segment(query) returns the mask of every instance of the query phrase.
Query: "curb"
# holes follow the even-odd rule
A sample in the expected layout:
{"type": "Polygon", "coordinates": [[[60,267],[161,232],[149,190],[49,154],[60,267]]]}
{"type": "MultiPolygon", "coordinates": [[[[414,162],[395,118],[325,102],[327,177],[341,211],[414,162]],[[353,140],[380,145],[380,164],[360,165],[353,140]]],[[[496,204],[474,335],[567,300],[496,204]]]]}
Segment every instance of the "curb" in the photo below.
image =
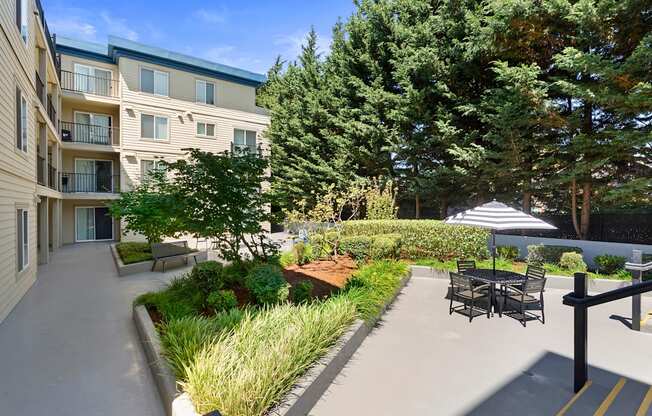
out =
{"type": "MultiPolygon", "coordinates": [[[[311,410],[372,330],[412,277],[411,268],[402,280],[394,293],[381,309],[378,315],[368,322],[357,319],[340,338],[327,354],[314,365],[299,379],[295,385],[281,400],[279,405],[268,412],[269,415],[282,416],[305,416],[311,410]]],[[[160,339],[152,321],[145,307],[141,305],[133,305],[133,316],[138,332],[140,340],[148,360],[149,367],[168,416],[198,416],[187,393],[182,393],[177,390],[176,378],[163,356],[160,339]]]]}
{"type": "MultiPolygon", "coordinates": [[[[112,243],[110,247],[114,262],[119,277],[151,271],[154,261],[152,260],[129,264],[124,264],[120,258],[116,248],[116,243],[112,243]]],[[[206,251],[199,251],[197,255],[197,263],[207,261],[208,255],[206,251]]]]}

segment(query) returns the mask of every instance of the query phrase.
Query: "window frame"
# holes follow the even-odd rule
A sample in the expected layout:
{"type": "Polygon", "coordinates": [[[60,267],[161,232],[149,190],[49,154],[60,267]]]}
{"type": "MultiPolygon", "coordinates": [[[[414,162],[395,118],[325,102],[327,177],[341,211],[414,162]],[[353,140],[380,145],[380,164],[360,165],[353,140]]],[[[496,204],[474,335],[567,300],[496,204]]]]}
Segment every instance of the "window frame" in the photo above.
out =
{"type": "Polygon", "coordinates": [[[30,13],[29,14],[30,4],[29,0],[16,0],[16,23],[19,34],[25,45],[28,45],[30,30],[29,19],[30,13]]]}
{"type": "Polygon", "coordinates": [[[171,125],[169,116],[144,112],[140,113],[140,138],[141,140],[161,142],[170,142],[171,125]],[[153,118],[153,132],[154,137],[147,137],[143,136],[143,116],[149,116],[153,118]],[[166,138],[157,138],[157,119],[166,119],[166,138]]]}
{"type": "Polygon", "coordinates": [[[170,73],[166,71],[162,71],[148,66],[139,66],[139,90],[141,93],[153,95],[159,97],[170,97],[170,73]],[[152,86],[152,92],[146,91],[143,90],[143,84],[142,80],[143,70],[151,71],[153,75],[152,86]],[[166,94],[161,94],[156,92],[156,74],[162,74],[166,76],[166,94]]]}
{"type": "Polygon", "coordinates": [[[216,83],[213,81],[208,81],[204,79],[195,78],[195,103],[213,106],[217,105],[216,104],[216,83]],[[206,102],[208,97],[206,89],[208,84],[210,84],[213,86],[213,90],[212,103],[206,102]],[[204,92],[204,101],[201,101],[197,95],[197,90],[200,83],[203,83],[204,87],[203,86],[204,92]]]}
{"type": "Polygon", "coordinates": [[[29,133],[28,129],[29,125],[29,107],[27,99],[21,88],[17,85],[16,90],[17,95],[20,94],[20,103],[17,102],[16,111],[16,129],[17,127],[16,136],[16,149],[27,155],[29,148],[29,133]],[[19,146],[18,140],[20,140],[20,144],[19,146]]]}
{"type": "Polygon", "coordinates": [[[166,161],[164,159],[146,158],[141,158],[140,161],[141,178],[144,179],[146,178],[149,172],[145,172],[145,163],[150,162],[154,163],[153,164],[153,170],[157,170],[160,169],[158,165],[162,162],[166,161]]]}
{"type": "Polygon", "coordinates": [[[216,139],[217,124],[213,122],[210,122],[202,120],[197,120],[195,124],[195,132],[197,137],[211,139],[216,139]],[[198,128],[199,130],[199,124],[203,124],[204,126],[205,134],[203,134],[199,133],[198,128]],[[208,128],[209,124],[213,126],[213,134],[211,135],[208,134],[208,128]]]}
{"type": "Polygon", "coordinates": [[[29,209],[24,207],[16,207],[16,256],[17,272],[21,273],[29,267],[29,243],[29,209]]]}
{"type": "Polygon", "coordinates": [[[232,141],[234,149],[245,147],[250,148],[247,143],[247,132],[252,132],[255,134],[254,153],[251,154],[258,154],[258,144],[259,146],[258,137],[259,131],[254,129],[243,127],[237,127],[236,125],[233,129],[233,136],[232,141]],[[240,145],[236,144],[235,139],[236,139],[235,135],[236,130],[240,130],[244,132],[244,141],[245,141],[244,145],[240,145]]]}

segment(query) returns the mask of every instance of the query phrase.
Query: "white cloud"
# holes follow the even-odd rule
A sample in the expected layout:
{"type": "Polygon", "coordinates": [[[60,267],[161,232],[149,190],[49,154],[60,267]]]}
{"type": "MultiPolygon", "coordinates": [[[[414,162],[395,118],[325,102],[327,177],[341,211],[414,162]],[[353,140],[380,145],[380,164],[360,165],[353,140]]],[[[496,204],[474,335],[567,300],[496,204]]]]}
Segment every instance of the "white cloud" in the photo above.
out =
{"type": "Polygon", "coordinates": [[[213,62],[240,68],[259,73],[263,73],[267,71],[268,67],[261,59],[247,55],[242,55],[237,51],[241,50],[231,45],[222,45],[209,48],[202,55],[203,58],[213,62]]]}
{"type": "Polygon", "coordinates": [[[97,28],[92,24],[87,22],[76,16],[71,16],[67,17],[59,17],[48,19],[48,25],[52,28],[53,32],[61,35],[88,41],[95,41],[97,38],[97,28]]]}
{"type": "Polygon", "coordinates": [[[194,10],[193,16],[207,23],[224,23],[226,20],[226,12],[220,12],[213,10],[202,9],[194,10]]]}
{"type": "Polygon", "coordinates": [[[115,35],[126,38],[130,40],[135,41],[139,39],[139,34],[135,30],[131,29],[126,19],[113,17],[107,11],[102,11],[100,14],[101,19],[106,24],[107,33],[115,35]]]}
{"type": "MultiPolygon", "coordinates": [[[[283,48],[283,50],[279,53],[284,57],[293,60],[301,54],[302,47],[306,42],[309,31],[297,31],[293,33],[279,36],[274,40],[274,44],[283,48]]],[[[330,53],[330,48],[331,38],[328,36],[324,36],[317,33],[317,52],[323,55],[330,53]]]]}

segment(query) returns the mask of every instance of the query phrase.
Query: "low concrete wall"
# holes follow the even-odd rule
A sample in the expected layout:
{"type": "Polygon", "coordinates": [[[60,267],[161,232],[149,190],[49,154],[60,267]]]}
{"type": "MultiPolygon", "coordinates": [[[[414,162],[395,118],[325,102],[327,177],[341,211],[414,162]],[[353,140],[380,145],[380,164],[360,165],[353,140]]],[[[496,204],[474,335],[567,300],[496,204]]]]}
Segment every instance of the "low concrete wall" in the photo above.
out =
{"type": "Polygon", "coordinates": [[[607,254],[623,256],[631,260],[632,250],[641,250],[645,253],[652,253],[652,245],[635,244],[581,240],[560,239],[511,235],[504,235],[498,234],[496,237],[496,244],[500,246],[509,245],[518,247],[520,256],[524,259],[527,255],[527,246],[539,244],[550,245],[559,245],[580,247],[583,251],[584,260],[590,268],[595,268],[594,258],[598,255],[607,254]]]}
{"type": "MultiPolygon", "coordinates": [[[[125,276],[150,271],[152,270],[153,260],[129,264],[124,264],[121,259],[117,251],[115,243],[110,246],[111,251],[118,276],[125,276]]],[[[207,261],[208,257],[208,253],[205,251],[199,251],[196,255],[196,260],[198,263],[207,261]]],[[[170,270],[170,267],[174,267],[180,265],[185,265],[185,261],[182,259],[172,261],[174,264],[167,266],[166,270],[170,270]]],[[[194,261],[191,255],[189,258],[189,264],[194,261]]],[[[162,266],[162,262],[159,262],[158,269],[160,270],[162,266]]]]}

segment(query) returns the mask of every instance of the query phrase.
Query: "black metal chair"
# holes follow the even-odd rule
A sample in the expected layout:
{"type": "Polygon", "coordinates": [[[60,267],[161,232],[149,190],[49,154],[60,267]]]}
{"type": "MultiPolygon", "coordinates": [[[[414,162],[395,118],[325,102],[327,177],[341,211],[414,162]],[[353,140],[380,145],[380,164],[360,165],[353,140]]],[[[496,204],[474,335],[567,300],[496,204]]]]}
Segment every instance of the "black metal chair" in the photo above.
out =
{"type": "Polygon", "coordinates": [[[526,277],[529,279],[534,278],[538,279],[545,278],[546,270],[542,267],[531,265],[528,264],[526,271],[526,277]]]}
{"type": "Polygon", "coordinates": [[[457,260],[457,273],[462,274],[470,270],[477,269],[476,264],[474,260],[457,260]]]}
{"type": "MultiPolygon", "coordinates": [[[[450,296],[449,315],[463,307],[465,311],[470,303],[469,322],[471,322],[474,316],[473,312],[476,305],[476,301],[481,299],[488,298],[489,294],[489,284],[475,285],[472,277],[456,273],[450,272],[450,288],[451,286],[450,296]],[[453,303],[454,299],[464,304],[460,306],[453,307],[453,303]]],[[[489,299],[487,299],[486,315],[488,319],[490,316],[490,310],[489,299]]]]}
{"type": "Polygon", "coordinates": [[[543,278],[528,278],[520,287],[513,285],[505,285],[506,293],[503,298],[503,302],[501,308],[501,314],[507,303],[508,299],[517,304],[521,323],[525,328],[528,315],[538,320],[545,324],[544,298],[543,294],[545,287],[546,277],[543,278]],[[540,317],[532,313],[530,313],[524,308],[539,310],[542,312],[540,317]],[[539,297],[534,296],[537,292],[539,297]]]}

